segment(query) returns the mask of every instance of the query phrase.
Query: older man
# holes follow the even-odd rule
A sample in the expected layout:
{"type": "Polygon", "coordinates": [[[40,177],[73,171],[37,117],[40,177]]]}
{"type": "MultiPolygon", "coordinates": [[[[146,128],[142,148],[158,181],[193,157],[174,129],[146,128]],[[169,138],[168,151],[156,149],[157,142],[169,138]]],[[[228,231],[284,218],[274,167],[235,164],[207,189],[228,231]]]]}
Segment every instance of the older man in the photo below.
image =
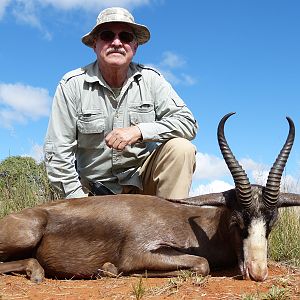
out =
{"type": "Polygon", "coordinates": [[[60,81],[55,94],[44,147],[46,167],[50,182],[67,198],[83,197],[89,194],[137,193],[158,195],[167,198],[182,198],[188,195],[195,166],[195,149],[190,141],[196,136],[197,124],[191,112],[169,84],[158,71],[143,65],[133,63],[132,60],[139,45],[146,43],[150,38],[150,33],[146,26],[137,24],[131,14],[123,8],[113,7],[100,12],[94,28],[81,39],[83,43],[94,50],[98,60],[86,66],[69,72],[60,81]]]}

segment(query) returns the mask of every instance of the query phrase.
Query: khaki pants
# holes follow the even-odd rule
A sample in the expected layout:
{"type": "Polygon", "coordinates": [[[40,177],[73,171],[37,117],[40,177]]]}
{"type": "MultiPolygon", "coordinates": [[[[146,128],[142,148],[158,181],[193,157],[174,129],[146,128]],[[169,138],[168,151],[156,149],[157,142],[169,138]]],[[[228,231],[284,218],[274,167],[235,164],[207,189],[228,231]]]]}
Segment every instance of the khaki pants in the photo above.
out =
{"type": "Polygon", "coordinates": [[[165,198],[179,199],[188,197],[196,162],[195,156],[196,152],[195,146],[188,140],[181,138],[174,138],[159,146],[145,161],[140,170],[140,175],[142,179],[143,187],[143,192],[134,187],[125,187],[122,193],[136,193],[154,195],[165,198]]]}

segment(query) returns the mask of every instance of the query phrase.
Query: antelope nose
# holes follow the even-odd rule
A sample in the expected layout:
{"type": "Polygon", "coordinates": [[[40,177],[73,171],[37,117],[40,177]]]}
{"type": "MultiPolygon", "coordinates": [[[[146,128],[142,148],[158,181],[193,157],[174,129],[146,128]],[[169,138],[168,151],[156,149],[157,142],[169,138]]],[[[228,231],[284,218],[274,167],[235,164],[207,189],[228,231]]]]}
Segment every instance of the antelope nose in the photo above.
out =
{"type": "Polygon", "coordinates": [[[263,281],[267,279],[268,275],[268,269],[266,264],[261,262],[251,262],[249,266],[249,274],[252,279],[256,281],[263,281]]]}

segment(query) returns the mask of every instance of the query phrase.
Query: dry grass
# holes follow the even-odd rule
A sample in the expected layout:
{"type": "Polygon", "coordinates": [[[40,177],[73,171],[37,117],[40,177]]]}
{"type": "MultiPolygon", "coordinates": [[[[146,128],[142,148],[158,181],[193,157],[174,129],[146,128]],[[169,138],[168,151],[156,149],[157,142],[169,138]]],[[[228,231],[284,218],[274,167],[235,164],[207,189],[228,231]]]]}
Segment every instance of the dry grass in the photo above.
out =
{"type": "Polygon", "coordinates": [[[300,221],[299,208],[285,208],[280,210],[280,216],[278,222],[275,227],[272,231],[269,238],[269,257],[275,261],[279,261],[300,267],[300,221]]]}
{"type": "Polygon", "coordinates": [[[187,299],[216,300],[223,299],[250,299],[257,300],[268,299],[272,300],[274,295],[280,296],[287,295],[292,299],[300,299],[300,272],[295,268],[286,267],[278,263],[269,263],[270,277],[264,282],[255,282],[247,280],[238,280],[234,269],[228,273],[220,273],[205,277],[198,276],[192,273],[188,274],[183,274],[177,277],[171,278],[146,278],[126,277],[122,276],[118,278],[103,278],[95,280],[59,280],[47,279],[40,284],[33,284],[28,279],[23,276],[0,275],[0,294],[3,300],[29,299],[32,300],[76,300],[121,299],[128,300],[137,298],[133,291],[133,286],[142,285],[144,291],[142,295],[139,299],[145,300],[149,299],[153,300],[168,299],[168,300],[187,299]]]}

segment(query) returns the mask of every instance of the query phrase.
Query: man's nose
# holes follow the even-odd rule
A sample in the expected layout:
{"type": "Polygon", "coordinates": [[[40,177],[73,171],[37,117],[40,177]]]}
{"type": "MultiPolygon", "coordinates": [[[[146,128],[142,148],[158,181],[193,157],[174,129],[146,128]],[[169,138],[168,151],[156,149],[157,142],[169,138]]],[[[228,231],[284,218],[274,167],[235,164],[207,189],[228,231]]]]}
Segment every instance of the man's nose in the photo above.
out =
{"type": "Polygon", "coordinates": [[[117,45],[118,46],[122,44],[122,43],[118,35],[116,35],[112,42],[113,45],[117,45]]]}

